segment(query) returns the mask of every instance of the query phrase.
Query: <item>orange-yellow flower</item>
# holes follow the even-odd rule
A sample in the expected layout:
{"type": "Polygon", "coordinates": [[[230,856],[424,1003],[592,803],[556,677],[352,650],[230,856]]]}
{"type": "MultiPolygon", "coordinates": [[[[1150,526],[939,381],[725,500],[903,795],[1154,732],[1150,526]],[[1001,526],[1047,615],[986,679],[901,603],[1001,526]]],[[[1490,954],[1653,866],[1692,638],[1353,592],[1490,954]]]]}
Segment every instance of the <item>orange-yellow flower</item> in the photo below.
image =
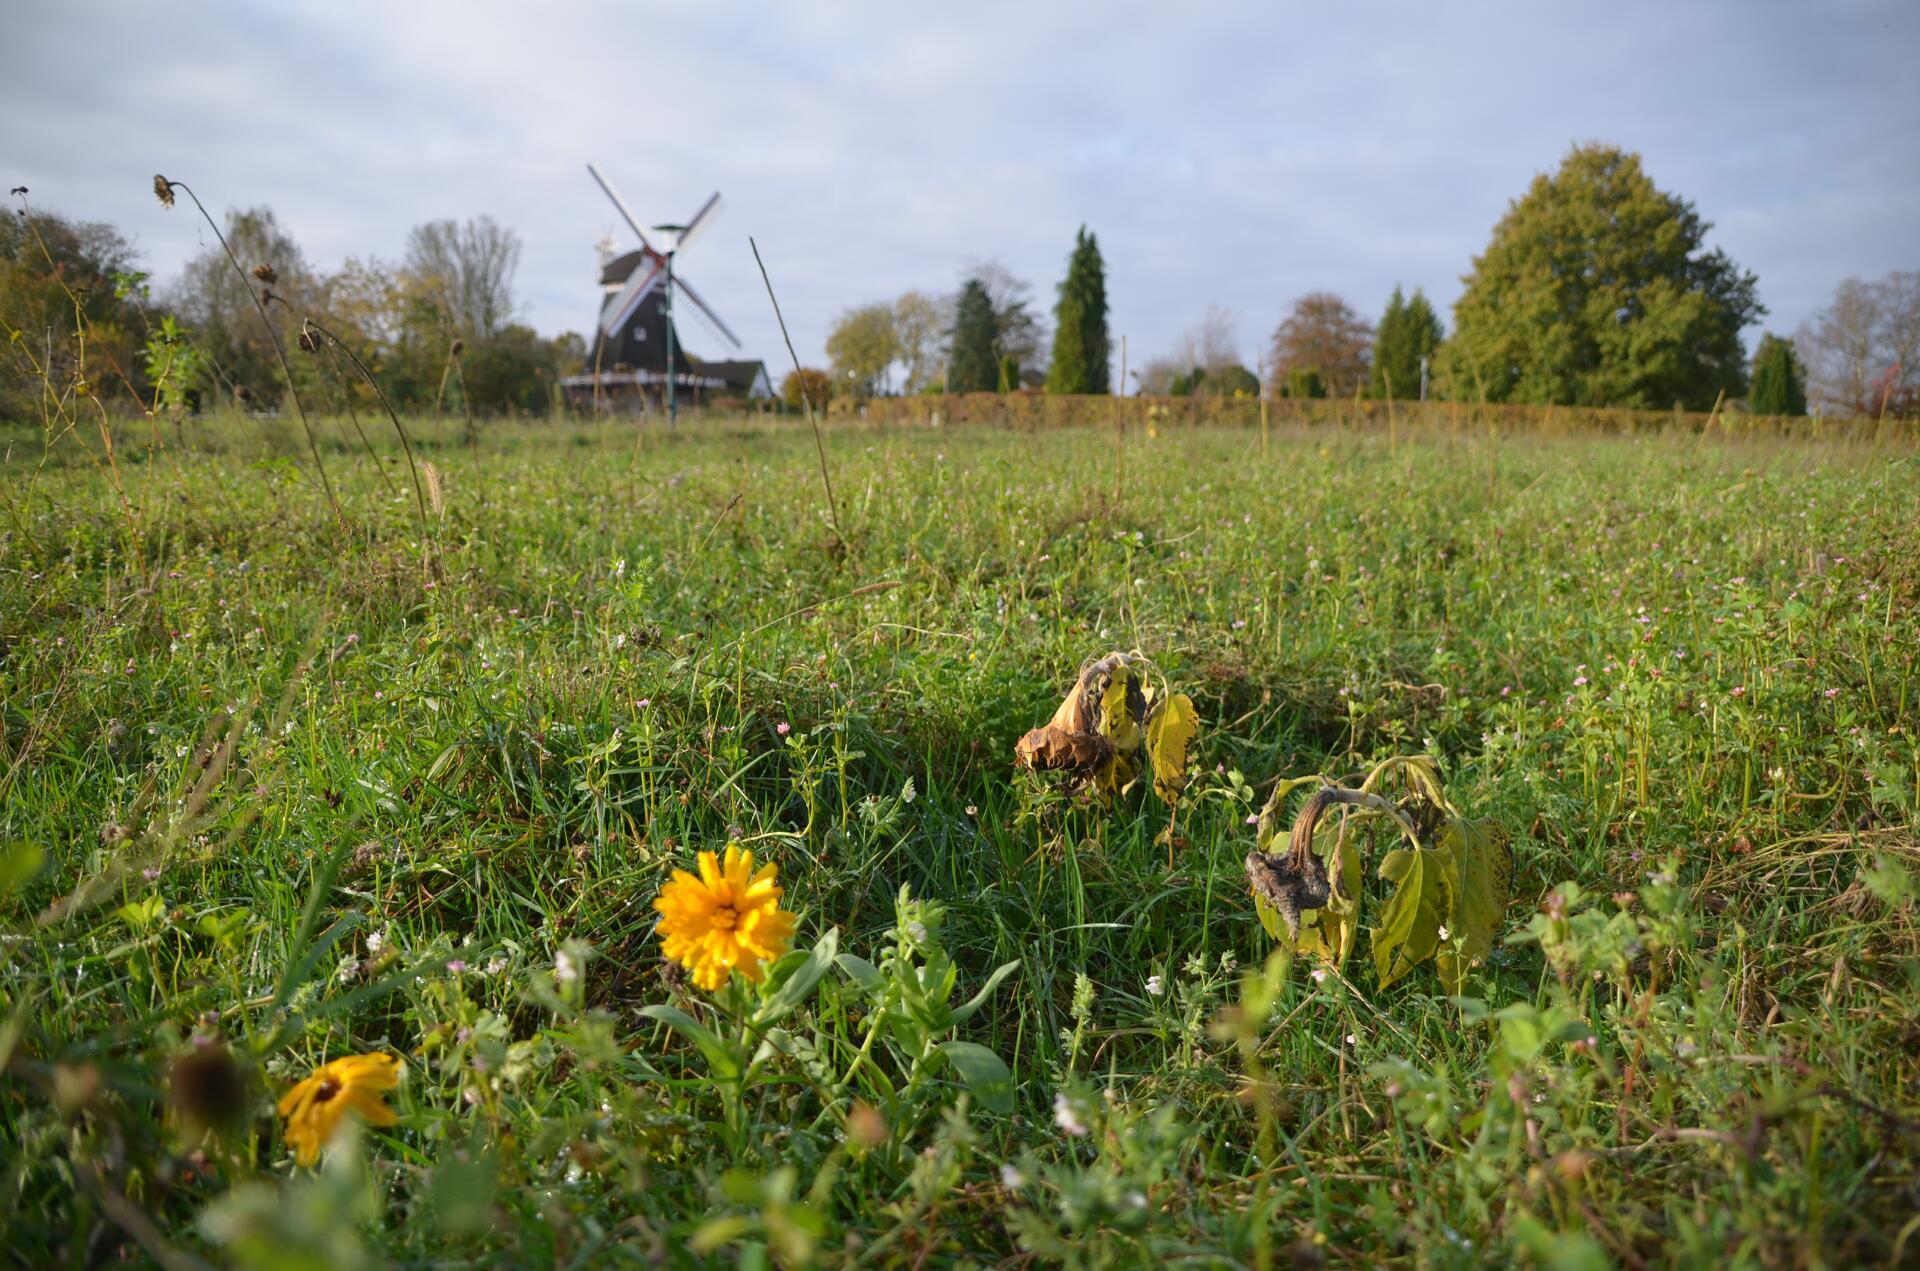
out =
{"type": "Polygon", "coordinates": [[[729,843],[723,862],[710,850],[699,853],[699,878],[678,869],[653,904],[662,917],[659,926],[665,956],[687,967],[697,987],[713,992],[725,985],[734,970],[755,984],[764,978],[766,964],[785,954],[791,943],[795,916],[778,908],[782,890],[776,883],[777,866],[770,862],[756,871],[753,853],[729,843]]]}
{"type": "Polygon", "coordinates": [[[342,1115],[349,1111],[366,1124],[383,1127],[395,1125],[396,1115],[386,1106],[380,1094],[397,1086],[402,1061],[393,1054],[375,1053],[337,1059],[326,1064],[288,1091],[279,1101],[278,1111],[286,1121],[285,1140],[295,1148],[299,1165],[311,1165],[332,1136],[342,1115]]]}

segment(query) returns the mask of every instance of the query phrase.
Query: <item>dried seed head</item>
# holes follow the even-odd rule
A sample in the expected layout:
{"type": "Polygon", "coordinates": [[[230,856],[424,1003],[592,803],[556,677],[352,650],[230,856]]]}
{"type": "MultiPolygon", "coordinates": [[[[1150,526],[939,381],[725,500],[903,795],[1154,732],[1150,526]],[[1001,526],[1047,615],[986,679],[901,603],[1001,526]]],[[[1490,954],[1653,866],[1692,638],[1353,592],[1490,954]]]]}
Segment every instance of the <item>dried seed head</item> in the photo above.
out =
{"type": "Polygon", "coordinates": [[[21,186],[13,187],[10,192],[12,196],[25,196],[29,192],[27,187],[23,185],[21,186]]]}
{"type": "Polygon", "coordinates": [[[234,392],[237,400],[243,403],[249,402],[253,399],[253,395],[250,389],[246,385],[242,384],[235,386],[234,392]]]}
{"type": "Polygon", "coordinates": [[[173,183],[163,176],[155,174],[153,187],[156,196],[162,207],[171,208],[174,204],[173,183]]]}
{"type": "Polygon", "coordinates": [[[459,357],[463,352],[465,347],[464,340],[456,338],[451,345],[450,352],[452,356],[459,357]]]}
{"type": "Polygon", "coordinates": [[[309,323],[304,322],[297,338],[298,346],[304,351],[310,353],[317,353],[320,346],[317,334],[309,323]]]}
{"type": "Polygon", "coordinates": [[[254,278],[265,283],[270,286],[277,282],[277,272],[271,264],[263,263],[255,266],[251,272],[254,278]]]}
{"type": "Polygon", "coordinates": [[[180,1124],[189,1131],[224,1130],[236,1126],[246,1115],[248,1100],[245,1076],[227,1045],[217,1037],[196,1037],[187,1050],[175,1057],[168,1072],[168,1105],[180,1124]]]}

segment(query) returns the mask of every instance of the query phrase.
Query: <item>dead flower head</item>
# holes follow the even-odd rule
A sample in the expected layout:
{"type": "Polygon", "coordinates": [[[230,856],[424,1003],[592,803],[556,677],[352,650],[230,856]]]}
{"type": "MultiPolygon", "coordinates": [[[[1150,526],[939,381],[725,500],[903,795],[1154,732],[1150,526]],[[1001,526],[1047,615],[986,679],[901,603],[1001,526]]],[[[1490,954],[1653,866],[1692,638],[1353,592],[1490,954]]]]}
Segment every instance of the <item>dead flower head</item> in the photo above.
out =
{"type": "Polygon", "coordinates": [[[168,1106],[177,1123],[190,1133],[230,1130],[241,1122],[249,1109],[246,1077],[226,1043],[216,1036],[196,1036],[187,1049],[174,1058],[168,1069],[168,1106]]]}
{"type": "Polygon", "coordinates": [[[277,282],[277,272],[271,264],[263,263],[255,266],[251,272],[254,278],[271,286],[277,282]]]}
{"type": "Polygon", "coordinates": [[[171,208],[176,200],[173,191],[173,183],[163,176],[155,174],[153,187],[157,199],[164,208],[171,208]]]}

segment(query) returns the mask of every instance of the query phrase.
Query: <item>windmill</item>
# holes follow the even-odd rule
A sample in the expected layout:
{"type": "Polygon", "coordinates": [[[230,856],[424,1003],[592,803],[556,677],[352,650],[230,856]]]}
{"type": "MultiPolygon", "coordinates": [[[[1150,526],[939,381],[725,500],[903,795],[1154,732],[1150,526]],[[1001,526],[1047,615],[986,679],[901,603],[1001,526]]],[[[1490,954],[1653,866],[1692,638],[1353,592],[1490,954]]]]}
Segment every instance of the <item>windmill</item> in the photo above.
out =
{"type": "Polygon", "coordinates": [[[673,319],[676,292],[693,306],[731,346],[739,349],[741,342],[719,316],[675,270],[675,259],[716,217],[722,200],[716,191],[686,223],[653,226],[665,243],[665,252],[656,248],[597,164],[588,163],[588,171],[639,240],[640,248],[604,263],[601,278],[605,291],[596,343],[596,365],[604,351],[612,347],[621,360],[649,372],[656,361],[665,386],[665,400],[670,421],[677,417],[676,383],[682,380],[700,384],[678,343],[673,319]],[[664,356],[652,353],[655,348],[662,349],[664,356]]]}

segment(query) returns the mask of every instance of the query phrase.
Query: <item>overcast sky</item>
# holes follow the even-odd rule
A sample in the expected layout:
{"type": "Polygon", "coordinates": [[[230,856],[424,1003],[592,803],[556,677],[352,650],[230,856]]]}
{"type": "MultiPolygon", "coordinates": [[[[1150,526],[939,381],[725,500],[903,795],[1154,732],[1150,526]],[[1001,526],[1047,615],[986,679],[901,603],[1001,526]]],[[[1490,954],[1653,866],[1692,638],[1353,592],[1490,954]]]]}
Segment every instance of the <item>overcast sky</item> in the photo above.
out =
{"type": "MultiPolygon", "coordinates": [[[[1132,365],[1164,352],[1216,302],[1234,310],[1249,364],[1294,296],[1326,287],[1375,318],[1396,282],[1423,287],[1446,310],[1506,204],[1577,141],[1602,140],[1640,151],[1656,184],[1690,199],[1715,227],[1709,240],[1758,275],[1769,329],[1790,331],[1846,277],[1920,267],[1920,3],[1323,4],[945,4],[509,3],[22,0],[6,19],[0,49],[0,180],[30,187],[37,206],[119,225],[163,281],[207,241],[189,208],[162,211],[150,193],[153,172],[189,182],[214,209],[269,203],[318,267],[354,254],[397,258],[413,223],[489,212],[522,234],[521,315],[544,332],[591,328],[597,239],[631,239],[583,167],[599,160],[644,224],[685,219],[716,188],[727,204],[680,267],[777,377],[785,358],[746,240],[758,238],[803,358],[815,362],[837,311],[913,287],[950,291],[969,260],[994,256],[1028,279],[1049,308],[1078,224],[1097,232],[1106,258],[1114,335],[1128,335],[1132,365]]],[[[722,355],[715,338],[688,325],[694,352],[722,355]]]]}

